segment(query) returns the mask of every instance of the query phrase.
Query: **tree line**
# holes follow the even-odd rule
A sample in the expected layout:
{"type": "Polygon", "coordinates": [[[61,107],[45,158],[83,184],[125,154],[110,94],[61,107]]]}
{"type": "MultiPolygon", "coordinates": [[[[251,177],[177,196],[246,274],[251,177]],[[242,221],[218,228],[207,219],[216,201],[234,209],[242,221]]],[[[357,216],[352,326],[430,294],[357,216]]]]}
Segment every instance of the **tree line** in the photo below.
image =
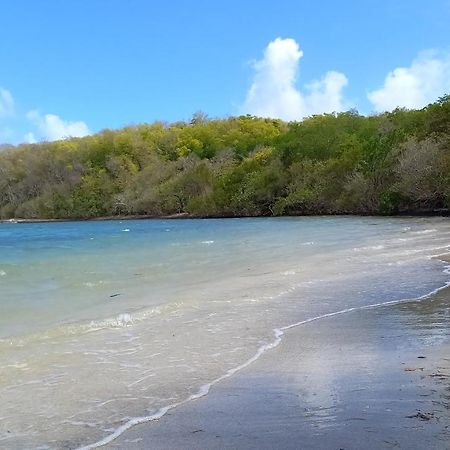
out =
{"type": "Polygon", "coordinates": [[[280,120],[243,116],[212,120],[201,113],[196,113],[190,122],[141,124],[114,131],[106,130],[90,136],[36,144],[23,144],[15,147],[3,146],[0,152],[0,218],[35,218],[62,219],[144,215],[157,217],[183,213],[198,217],[254,216],[322,214],[375,214],[430,213],[447,211],[450,205],[450,96],[445,96],[421,110],[398,109],[378,115],[364,116],[353,110],[344,113],[316,115],[297,122],[286,123],[280,120]]]}

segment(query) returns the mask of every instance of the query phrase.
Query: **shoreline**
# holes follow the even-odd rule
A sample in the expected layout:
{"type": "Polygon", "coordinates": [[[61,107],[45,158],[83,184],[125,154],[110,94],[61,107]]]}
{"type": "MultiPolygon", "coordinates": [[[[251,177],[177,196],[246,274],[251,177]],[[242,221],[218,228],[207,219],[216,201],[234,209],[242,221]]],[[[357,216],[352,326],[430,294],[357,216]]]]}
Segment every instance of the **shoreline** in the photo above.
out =
{"type": "Polygon", "coordinates": [[[204,220],[232,219],[285,218],[320,217],[364,217],[387,218],[417,218],[450,217],[450,211],[440,211],[436,212],[422,211],[416,212],[408,212],[389,215],[376,214],[344,213],[315,214],[267,216],[246,216],[234,215],[200,216],[187,213],[182,213],[158,216],[150,215],[137,215],[115,216],[94,217],[80,218],[62,218],[48,219],[44,218],[26,219],[22,218],[0,219],[0,224],[18,224],[41,223],[83,222],[123,221],[140,220],[185,220],[189,219],[204,220]]]}
{"type": "MultiPolygon", "coordinates": [[[[270,362],[271,356],[275,353],[275,359],[277,348],[283,346],[284,340],[292,339],[291,333],[302,333],[303,327],[308,328],[312,322],[317,322],[319,329],[323,328],[322,322],[333,321],[353,322],[347,317],[356,314],[369,314],[391,308],[419,304],[428,301],[432,302],[441,295],[448,303],[448,307],[450,311],[450,279],[445,284],[422,296],[415,298],[397,300],[350,308],[307,319],[296,323],[273,329],[274,340],[260,347],[254,356],[239,366],[230,370],[217,379],[201,387],[199,391],[183,401],[163,408],[150,416],[139,417],[133,418],[118,428],[110,435],[97,442],[79,447],[78,450],[85,450],[97,448],[148,448],[153,438],[146,437],[146,433],[152,433],[151,427],[164,422],[168,416],[178,416],[183,415],[183,408],[194,409],[189,414],[196,413],[196,404],[201,409],[202,402],[208,402],[209,397],[217,390],[227,389],[228,385],[234,386],[234,378],[245,378],[247,372],[253,373],[258,372],[258,363],[261,364],[261,360],[268,360],[271,367],[278,366],[270,362]],[[133,447],[128,444],[144,441],[144,446],[133,447]],[[128,435],[135,436],[137,432],[138,437],[127,438],[128,435]],[[144,438],[140,435],[144,433],[144,438]]],[[[184,448],[184,440],[179,440],[166,447],[164,439],[159,447],[154,448],[184,448]]],[[[450,263],[450,254],[444,254],[431,257],[437,259],[445,263],[450,263]]],[[[423,416],[419,409],[417,418],[429,421],[432,416],[423,416]]],[[[445,349],[450,361],[450,337],[445,349]]],[[[446,265],[443,270],[446,273],[450,274],[450,265],[446,265]]],[[[281,362],[296,358],[293,354],[281,362]]],[[[176,423],[167,425],[176,427],[180,425],[176,423]]],[[[259,386],[260,390],[264,391],[265,386],[259,386]]],[[[447,420],[450,429],[450,414],[447,420]]],[[[218,404],[226,400],[222,397],[218,404]]],[[[205,444],[203,443],[199,448],[205,448],[205,444]]],[[[242,448],[240,442],[236,448],[242,448]]],[[[326,326],[323,334],[326,334],[326,326]]],[[[231,395],[227,391],[226,396],[231,395]]],[[[205,403],[207,408],[209,403],[205,403]]],[[[177,432],[173,430],[169,433],[177,432]]]]}
{"type": "MultiPolygon", "coordinates": [[[[181,404],[156,420],[131,427],[109,442],[103,441],[102,448],[158,449],[199,448],[291,448],[298,448],[300,438],[306,448],[418,448],[447,449],[450,424],[450,405],[448,393],[450,389],[450,332],[445,330],[445,320],[442,327],[433,331],[408,329],[402,322],[400,328],[391,328],[392,320],[398,324],[404,320],[402,311],[416,314],[418,322],[426,317],[421,310],[430,307],[440,309],[438,313],[450,311],[450,290],[448,286],[426,298],[354,309],[306,321],[299,326],[284,327],[287,332],[283,340],[270,346],[275,351],[262,353],[259,358],[214,385],[207,396],[181,404]],[[322,382],[313,384],[315,392],[311,393],[309,384],[315,376],[322,382]],[[263,421],[277,421],[277,429],[271,429],[270,423],[260,426],[263,421]],[[380,329],[374,318],[386,322],[387,327],[380,329]],[[301,394],[292,394],[292,378],[296,379],[295,387],[301,394]],[[280,404],[280,399],[289,398],[293,405],[280,404]],[[371,384],[361,376],[361,371],[374,380],[371,384]],[[321,404],[315,406],[316,398],[321,398],[321,404]],[[296,408],[298,413],[292,414],[292,408],[296,408]],[[360,395],[366,403],[362,406],[360,395]]],[[[82,448],[96,448],[98,444],[82,448]]]]}

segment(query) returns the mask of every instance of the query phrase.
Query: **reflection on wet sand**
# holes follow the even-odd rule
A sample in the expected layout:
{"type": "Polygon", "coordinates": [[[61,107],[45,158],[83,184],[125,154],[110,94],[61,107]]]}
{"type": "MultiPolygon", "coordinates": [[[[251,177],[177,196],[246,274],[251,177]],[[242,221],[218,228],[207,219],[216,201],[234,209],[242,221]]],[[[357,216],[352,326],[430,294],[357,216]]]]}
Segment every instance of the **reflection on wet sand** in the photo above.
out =
{"type": "Polygon", "coordinates": [[[289,330],[280,346],[234,377],[214,387],[209,396],[181,407],[159,422],[136,427],[111,444],[109,448],[144,449],[150,442],[155,449],[205,448],[298,449],[379,449],[383,448],[422,449],[447,449],[450,441],[450,290],[446,289],[430,299],[360,311],[328,318],[289,330]]]}

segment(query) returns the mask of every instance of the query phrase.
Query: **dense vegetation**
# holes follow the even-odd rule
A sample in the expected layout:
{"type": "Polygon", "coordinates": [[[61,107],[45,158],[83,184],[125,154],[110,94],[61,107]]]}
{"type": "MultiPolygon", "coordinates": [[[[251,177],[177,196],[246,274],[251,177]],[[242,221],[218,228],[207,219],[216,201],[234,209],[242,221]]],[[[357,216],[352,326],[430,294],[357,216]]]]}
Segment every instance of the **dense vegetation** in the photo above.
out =
{"type": "Polygon", "coordinates": [[[119,215],[147,215],[156,216],[185,213],[197,216],[225,216],[356,213],[361,214],[392,214],[406,212],[430,212],[447,209],[450,205],[450,95],[420,110],[398,109],[390,113],[366,117],[354,111],[314,116],[299,122],[285,123],[279,120],[243,116],[211,121],[200,113],[195,115],[190,123],[180,122],[171,124],[155,123],[129,127],[116,131],[106,130],[92,136],[8,148],[4,145],[0,155],[0,218],[82,218],[119,215]]]}

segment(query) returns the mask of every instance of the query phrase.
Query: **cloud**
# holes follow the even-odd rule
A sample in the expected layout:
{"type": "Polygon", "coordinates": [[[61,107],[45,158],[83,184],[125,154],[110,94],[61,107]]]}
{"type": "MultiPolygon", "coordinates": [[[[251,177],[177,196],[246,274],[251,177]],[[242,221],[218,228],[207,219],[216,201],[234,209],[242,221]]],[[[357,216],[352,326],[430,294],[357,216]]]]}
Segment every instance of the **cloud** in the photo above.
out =
{"type": "Polygon", "coordinates": [[[428,51],[420,53],[409,67],[399,67],[388,73],[381,88],[368,93],[368,98],[377,112],[381,112],[393,110],[397,107],[403,107],[412,109],[417,108],[421,108],[434,101],[439,97],[450,92],[450,54],[440,54],[434,51],[428,51]]]}
{"type": "Polygon", "coordinates": [[[26,143],[33,144],[37,142],[37,140],[33,132],[29,132],[27,133],[26,133],[23,139],[24,142],[26,143]]]}
{"type": "Polygon", "coordinates": [[[10,92],[4,88],[0,88],[0,118],[9,117],[13,116],[15,112],[15,105],[14,100],[10,92]]]}
{"type": "Polygon", "coordinates": [[[243,113],[248,113],[258,116],[280,118],[286,120],[297,120],[307,116],[326,112],[343,111],[349,107],[344,100],[342,92],[348,81],[344,74],[333,71],[328,72],[319,80],[314,81],[306,85],[303,92],[296,87],[299,68],[299,62],[303,54],[297,42],[293,39],[275,38],[265,49],[263,59],[253,63],[254,75],[253,82],[248,92],[244,103],[241,108],[243,113]]]}
{"type": "Polygon", "coordinates": [[[84,121],[67,121],[54,114],[42,114],[36,110],[32,110],[25,114],[20,112],[20,108],[16,108],[15,102],[11,92],[4,88],[0,87],[0,144],[6,143],[19,144],[23,142],[32,143],[44,140],[50,141],[72,137],[81,137],[92,133],[84,121]]]}
{"type": "Polygon", "coordinates": [[[328,71],[321,80],[313,82],[305,86],[308,94],[304,96],[306,104],[306,110],[308,111],[308,115],[313,114],[317,114],[325,112],[338,112],[349,108],[349,106],[344,100],[342,90],[348,84],[348,80],[344,74],[334,71],[328,71]]]}
{"type": "Polygon", "coordinates": [[[27,117],[32,124],[36,127],[36,132],[30,132],[25,135],[25,140],[28,142],[36,142],[37,138],[50,141],[62,139],[69,137],[82,137],[91,133],[85,122],[79,121],[74,122],[66,121],[54,114],[48,114],[42,115],[37,111],[34,110],[27,113],[27,117]]]}

